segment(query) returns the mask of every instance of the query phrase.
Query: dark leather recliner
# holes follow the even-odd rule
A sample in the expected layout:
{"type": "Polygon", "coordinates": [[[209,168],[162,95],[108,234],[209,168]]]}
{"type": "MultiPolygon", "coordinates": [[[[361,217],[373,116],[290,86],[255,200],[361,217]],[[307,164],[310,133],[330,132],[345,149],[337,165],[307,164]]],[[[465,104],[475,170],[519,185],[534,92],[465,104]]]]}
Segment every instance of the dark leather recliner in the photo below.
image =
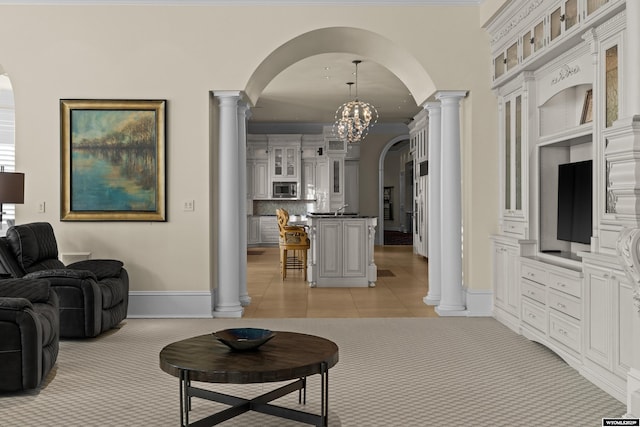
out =
{"type": "Polygon", "coordinates": [[[48,280],[40,279],[8,279],[0,281],[0,392],[12,392],[37,388],[55,365],[59,348],[59,301],[56,293],[52,291],[48,280]]]}
{"type": "Polygon", "coordinates": [[[60,336],[64,338],[75,338],[94,337],[118,325],[127,316],[129,289],[129,277],[121,261],[113,260],[91,259],[74,263],[66,266],[58,259],[58,249],[52,226],[48,223],[40,222],[13,226],[7,232],[6,237],[0,239],[0,266],[13,277],[38,278],[47,278],[60,299],[60,336]]]}

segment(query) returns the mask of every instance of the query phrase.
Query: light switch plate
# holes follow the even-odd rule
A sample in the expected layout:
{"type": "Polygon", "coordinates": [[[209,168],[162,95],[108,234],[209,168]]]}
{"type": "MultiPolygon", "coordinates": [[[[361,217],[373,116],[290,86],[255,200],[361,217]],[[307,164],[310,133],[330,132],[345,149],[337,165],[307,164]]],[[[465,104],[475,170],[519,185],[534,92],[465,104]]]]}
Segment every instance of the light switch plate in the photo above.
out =
{"type": "Polygon", "coordinates": [[[194,200],[188,200],[183,202],[183,210],[186,211],[194,211],[194,200]]]}
{"type": "Polygon", "coordinates": [[[38,213],[45,213],[46,207],[46,205],[44,201],[38,203],[38,213]]]}

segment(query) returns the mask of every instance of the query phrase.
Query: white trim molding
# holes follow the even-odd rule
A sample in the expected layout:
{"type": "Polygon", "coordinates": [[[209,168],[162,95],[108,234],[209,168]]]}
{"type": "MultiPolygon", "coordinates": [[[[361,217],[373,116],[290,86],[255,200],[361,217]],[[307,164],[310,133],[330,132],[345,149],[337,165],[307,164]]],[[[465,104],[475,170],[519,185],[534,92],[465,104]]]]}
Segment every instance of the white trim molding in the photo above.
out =
{"type": "Polygon", "coordinates": [[[464,291],[466,301],[467,317],[493,317],[493,290],[475,290],[466,288],[464,291]]]}
{"type": "Polygon", "coordinates": [[[201,291],[181,292],[169,291],[165,292],[159,291],[131,291],[129,294],[128,318],[212,318],[212,294],[208,291],[201,291]]]}

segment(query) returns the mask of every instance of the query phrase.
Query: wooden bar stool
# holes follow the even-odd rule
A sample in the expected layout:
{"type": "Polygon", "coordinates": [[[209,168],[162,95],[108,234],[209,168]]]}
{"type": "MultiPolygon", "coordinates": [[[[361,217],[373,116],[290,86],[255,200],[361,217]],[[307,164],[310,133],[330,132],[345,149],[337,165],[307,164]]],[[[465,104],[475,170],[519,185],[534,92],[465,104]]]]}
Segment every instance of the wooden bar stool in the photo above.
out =
{"type": "Polygon", "coordinates": [[[307,252],[310,247],[310,243],[305,228],[301,226],[293,226],[288,224],[289,219],[289,215],[287,211],[283,209],[276,210],[280,236],[279,237],[280,261],[281,276],[283,280],[286,278],[286,269],[302,269],[304,273],[305,282],[307,278],[307,252]],[[289,257],[288,254],[289,251],[293,251],[293,256],[289,257]]]}

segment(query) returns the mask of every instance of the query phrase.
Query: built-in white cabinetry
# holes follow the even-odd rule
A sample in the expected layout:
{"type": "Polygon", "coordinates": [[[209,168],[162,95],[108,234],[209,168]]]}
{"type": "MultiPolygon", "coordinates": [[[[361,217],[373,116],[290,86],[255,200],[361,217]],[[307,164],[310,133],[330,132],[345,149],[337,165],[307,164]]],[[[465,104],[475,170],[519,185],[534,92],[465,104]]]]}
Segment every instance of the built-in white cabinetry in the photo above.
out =
{"type": "Polygon", "coordinates": [[[610,393],[622,400],[626,394],[626,377],[632,362],[632,342],[631,338],[634,311],[633,300],[633,290],[624,272],[620,269],[610,267],[616,259],[607,260],[601,257],[589,257],[584,266],[585,282],[585,331],[584,335],[585,349],[585,367],[589,378],[610,393]]]}
{"type": "Polygon", "coordinates": [[[624,0],[513,0],[489,22],[493,87],[497,98],[499,174],[499,234],[490,239],[493,261],[494,315],[498,320],[527,337],[542,343],[557,353],[583,375],[621,401],[626,401],[626,381],[632,357],[633,292],[617,256],[620,232],[625,226],[637,228],[637,149],[617,129],[619,94],[624,94],[622,71],[626,24],[624,0]]]}
{"type": "Polygon", "coordinates": [[[522,257],[520,270],[522,333],[529,338],[541,342],[554,350],[574,367],[580,367],[582,347],[582,332],[583,326],[582,303],[583,289],[582,273],[579,266],[572,268],[546,262],[533,257],[522,257]]]}
{"type": "Polygon", "coordinates": [[[495,316],[514,330],[519,331],[520,301],[520,288],[519,284],[520,260],[520,246],[516,240],[497,236],[492,237],[493,264],[495,316]]]}
{"type": "Polygon", "coordinates": [[[414,194],[413,205],[406,210],[412,212],[413,247],[415,253],[427,257],[428,255],[428,228],[427,224],[428,202],[428,186],[429,182],[428,167],[428,112],[424,109],[415,116],[413,121],[409,124],[410,134],[410,152],[413,158],[414,188],[414,194]]]}
{"type": "Polygon", "coordinates": [[[524,73],[498,90],[499,130],[500,184],[500,222],[501,232],[512,237],[522,239],[528,239],[530,234],[529,215],[529,165],[528,161],[530,124],[527,120],[531,98],[532,73],[524,73]]]}

